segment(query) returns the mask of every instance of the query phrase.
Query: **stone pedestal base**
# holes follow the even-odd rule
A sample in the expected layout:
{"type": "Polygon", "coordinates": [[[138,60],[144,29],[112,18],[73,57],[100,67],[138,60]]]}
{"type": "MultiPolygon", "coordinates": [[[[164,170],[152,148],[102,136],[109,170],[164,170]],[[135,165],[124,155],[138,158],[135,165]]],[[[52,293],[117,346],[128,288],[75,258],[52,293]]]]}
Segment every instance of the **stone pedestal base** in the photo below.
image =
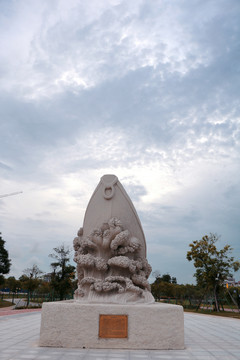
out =
{"type": "Polygon", "coordinates": [[[184,329],[183,310],[182,306],[157,303],[149,304],[117,305],[119,304],[87,304],[74,301],[63,301],[61,302],[43,303],[40,336],[40,346],[81,348],[144,349],[184,349],[184,329]],[[112,316],[100,316],[101,315],[114,315],[112,316]]]}

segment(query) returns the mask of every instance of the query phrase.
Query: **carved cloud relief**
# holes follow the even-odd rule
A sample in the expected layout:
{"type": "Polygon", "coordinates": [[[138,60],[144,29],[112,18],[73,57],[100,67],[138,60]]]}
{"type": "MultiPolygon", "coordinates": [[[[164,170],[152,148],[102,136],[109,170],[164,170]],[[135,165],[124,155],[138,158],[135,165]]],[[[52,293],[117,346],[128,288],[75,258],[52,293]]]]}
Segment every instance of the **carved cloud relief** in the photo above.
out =
{"type": "MultiPolygon", "coordinates": [[[[75,299],[79,301],[88,302],[105,302],[122,303],[155,302],[150,291],[150,286],[147,280],[152,270],[144,255],[142,241],[133,234],[126,228],[118,217],[113,216],[100,224],[98,228],[93,228],[91,232],[85,235],[84,226],[78,232],[77,236],[73,242],[75,253],[74,260],[77,264],[78,282],[78,287],[75,293],[75,299]]],[[[105,175],[101,180],[101,187],[112,189],[106,200],[105,191],[102,192],[103,202],[102,210],[104,214],[104,205],[109,206],[105,202],[113,201],[118,202],[118,195],[126,197],[125,191],[115,191],[118,184],[118,179],[113,175],[105,175]]],[[[114,211],[120,214],[123,209],[114,211]]],[[[95,201],[94,195],[90,203],[95,201]]],[[[106,217],[110,212],[106,210],[106,217]]],[[[101,190],[97,188],[95,192],[101,190]]],[[[87,211],[85,217],[89,215],[87,211]]],[[[127,202],[131,201],[128,197],[127,202]]]]}

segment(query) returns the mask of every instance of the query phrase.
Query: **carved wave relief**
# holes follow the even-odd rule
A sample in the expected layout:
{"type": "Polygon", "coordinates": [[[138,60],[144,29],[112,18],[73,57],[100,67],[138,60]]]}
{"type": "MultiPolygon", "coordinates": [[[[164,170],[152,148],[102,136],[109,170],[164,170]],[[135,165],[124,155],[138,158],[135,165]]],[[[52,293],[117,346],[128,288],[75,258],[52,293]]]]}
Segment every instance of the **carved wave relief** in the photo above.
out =
{"type": "Polygon", "coordinates": [[[102,178],[90,201],[86,211],[83,227],[79,230],[78,235],[74,240],[74,247],[75,253],[74,260],[77,264],[78,282],[78,287],[75,293],[75,300],[86,302],[133,303],[143,302],[152,303],[154,299],[151,294],[150,290],[150,286],[147,280],[152,270],[146,259],[146,248],[145,239],[140,222],[135,209],[129,197],[115,175],[105,175],[102,178]]]}

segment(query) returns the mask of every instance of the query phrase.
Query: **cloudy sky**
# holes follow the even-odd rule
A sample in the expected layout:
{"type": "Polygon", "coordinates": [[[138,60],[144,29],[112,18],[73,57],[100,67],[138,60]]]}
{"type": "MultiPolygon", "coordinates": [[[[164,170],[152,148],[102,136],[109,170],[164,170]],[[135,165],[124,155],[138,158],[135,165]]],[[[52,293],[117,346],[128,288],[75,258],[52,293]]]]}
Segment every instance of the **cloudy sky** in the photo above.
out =
{"type": "MultiPolygon", "coordinates": [[[[233,256],[240,258],[240,219],[239,215],[240,189],[240,0],[133,0],[50,0],[0,0],[0,135],[0,195],[23,190],[22,194],[0,198],[0,228],[12,261],[11,275],[20,276],[23,270],[35,263],[45,272],[49,272],[51,259],[47,256],[53,248],[64,243],[70,247],[77,231],[82,224],[85,210],[89,200],[102,175],[110,173],[117,175],[133,202],[141,219],[147,242],[148,259],[154,270],[176,276],[179,283],[193,283],[194,267],[185,259],[189,243],[211,232],[221,235],[220,248],[227,243],[234,247],[233,256]]],[[[235,277],[240,280],[239,272],[235,277]]]]}

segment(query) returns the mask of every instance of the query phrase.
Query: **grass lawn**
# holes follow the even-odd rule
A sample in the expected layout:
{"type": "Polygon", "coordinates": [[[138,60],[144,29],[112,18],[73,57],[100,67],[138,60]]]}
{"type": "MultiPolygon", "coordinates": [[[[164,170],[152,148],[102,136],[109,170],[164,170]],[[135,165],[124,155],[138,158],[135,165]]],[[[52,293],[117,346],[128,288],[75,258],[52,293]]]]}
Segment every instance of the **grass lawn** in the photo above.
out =
{"type": "Polygon", "coordinates": [[[217,316],[221,316],[225,317],[234,318],[240,319],[240,313],[235,312],[225,311],[216,312],[208,310],[201,309],[198,311],[190,309],[184,309],[184,312],[191,312],[197,314],[203,314],[217,316]]]}
{"type": "Polygon", "coordinates": [[[12,303],[10,301],[0,300],[0,308],[12,306],[12,303]]]}

